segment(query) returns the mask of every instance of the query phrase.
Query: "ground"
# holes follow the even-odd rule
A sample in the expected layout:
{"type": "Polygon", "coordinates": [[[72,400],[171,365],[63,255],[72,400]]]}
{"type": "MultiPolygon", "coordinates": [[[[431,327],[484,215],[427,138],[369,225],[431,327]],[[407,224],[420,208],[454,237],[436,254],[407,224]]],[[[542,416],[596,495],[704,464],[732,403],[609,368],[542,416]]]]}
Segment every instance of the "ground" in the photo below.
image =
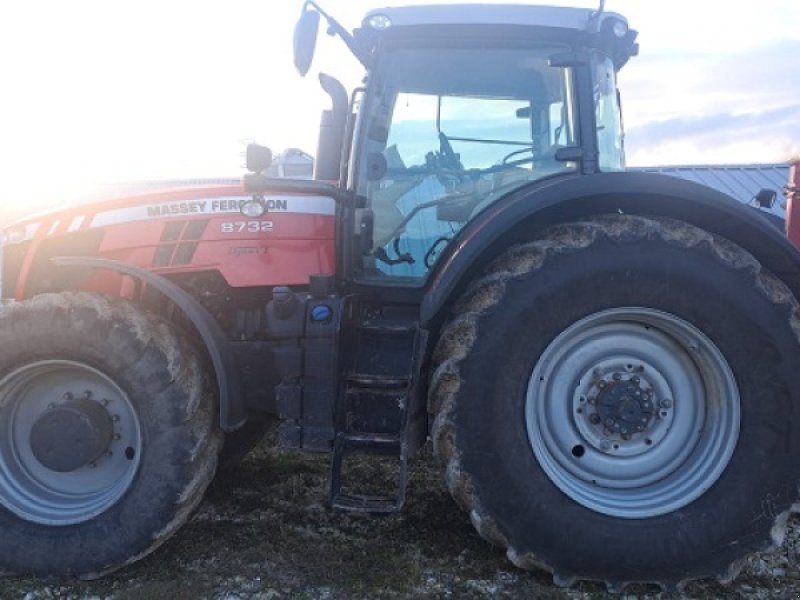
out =
{"type": "MultiPolygon", "coordinates": [[[[612,599],[599,584],[583,584],[569,591],[553,586],[547,573],[519,571],[506,560],[502,552],[477,537],[466,515],[457,509],[443,486],[438,467],[427,450],[414,461],[407,503],[401,514],[380,518],[335,514],[325,509],[328,458],[275,451],[265,444],[238,466],[220,475],[209,489],[206,499],[189,523],[154,554],[128,568],[97,581],[88,582],[8,578],[0,581],[0,598],[40,599],[81,598],[125,600],[175,600],[205,598],[243,599],[394,598],[473,598],[612,599]]],[[[691,584],[684,598],[800,598],[800,520],[793,521],[783,550],[769,557],[754,556],[733,587],[723,587],[707,580],[691,584]]],[[[627,589],[625,598],[670,598],[654,588],[627,589]]],[[[357,468],[369,475],[370,465],[359,463],[357,468]]]]}

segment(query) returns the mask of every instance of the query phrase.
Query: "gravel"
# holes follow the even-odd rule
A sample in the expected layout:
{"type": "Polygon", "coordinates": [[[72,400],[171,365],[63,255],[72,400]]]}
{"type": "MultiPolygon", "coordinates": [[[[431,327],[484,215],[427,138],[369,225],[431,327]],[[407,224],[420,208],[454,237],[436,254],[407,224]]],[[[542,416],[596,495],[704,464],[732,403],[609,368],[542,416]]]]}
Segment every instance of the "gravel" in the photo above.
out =
{"type": "MultiPolygon", "coordinates": [[[[414,461],[407,504],[401,513],[380,518],[335,513],[325,510],[328,458],[281,452],[263,445],[239,466],[218,475],[193,519],[157,552],[128,568],[94,582],[6,578],[0,581],[0,597],[30,600],[74,599],[171,600],[206,598],[233,600],[257,599],[422,598],[488,598],[595,599],[612,598],[600,584],[584,583],[567,591],[553,585],[547,573],[520,571],[508,562],[501,551],[482,541],[472,529],[468,517],[457,509],[444,488],[438,467],[426,451],[414,461]]],[[[730,597],[752,599],[800,597],[800,520],[792,519],[783,549],[770,556],[753,556],[735,584],[726,588],[712,581],[693,582],[686,590],[682,598],[709,598],[730,597]]],[[[621,598],[661,599],[675,597],[648,586],[629,587],[621,598]]],[[[357,462],[353,472],[377,481],[386,477],[386,470],[370,461],[357,462]]]]}

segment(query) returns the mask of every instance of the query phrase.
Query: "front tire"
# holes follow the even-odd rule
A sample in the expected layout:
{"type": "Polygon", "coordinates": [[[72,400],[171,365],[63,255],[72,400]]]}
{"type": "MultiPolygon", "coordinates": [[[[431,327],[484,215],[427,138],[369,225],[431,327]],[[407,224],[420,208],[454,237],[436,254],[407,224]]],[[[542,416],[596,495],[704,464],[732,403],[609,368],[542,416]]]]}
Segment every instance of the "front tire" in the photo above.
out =
{"type": "Polygon", "coordinates": [[[462,296],[437,345],[430,406],[437,415],[433,430],[435,451],[447,466],[448,487],[484,537],[506,548],[509,558],[521,568],[542,567],[552,572],[557,583],[569,584],[579,579],[601,580],[617,591],[630,582],[653,582],[670,589],[696,578],[714,576],[725,583],[735,577],[748,554],[776,547],[781,542],[800,479],[800,414],[800,376],[795,364],[800,356],[798,304],[787,288],[740,247],[687,224],[673,220],[614,215],[552,228],[537,241],[507,250],[462,296]]]}
{"type": "Polygon", "coordinates": [[[4,308],[0,313],[0,510],[0,571],[40,575],[75,575],[92,578],[109,572],[151,553],[185,522],[214,475],[221,438],[216,422],[216,412],[199,359],[167,323],[152,315],[146,315],[127,302],[84,293],[45,294],[4,308]]]}

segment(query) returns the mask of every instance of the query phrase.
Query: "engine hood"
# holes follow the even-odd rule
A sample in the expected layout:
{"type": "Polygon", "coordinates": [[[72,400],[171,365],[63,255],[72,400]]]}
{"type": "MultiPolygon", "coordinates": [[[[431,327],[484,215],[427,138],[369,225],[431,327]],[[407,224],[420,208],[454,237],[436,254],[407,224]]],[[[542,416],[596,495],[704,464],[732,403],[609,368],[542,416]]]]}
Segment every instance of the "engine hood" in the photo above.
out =
{"type": "Polygon", "coordinates": [[[220,183],[187,185],[163,183],[144,183],[121,186],[112,191],[95,195],[81,202],[64,205],[44,211],[39,211],[12,221],[10,225],[3,226],[0,241],[4,244],[28,241],[42,233],[42,227],[47,226],[48,230],[44,235],[55,235],[125,222],[201,213],[238,212],[239,201],[249,197],[237,180],[230,179],[220,183]],[[213,199],[217,202],[203,203],[213,199]]]}

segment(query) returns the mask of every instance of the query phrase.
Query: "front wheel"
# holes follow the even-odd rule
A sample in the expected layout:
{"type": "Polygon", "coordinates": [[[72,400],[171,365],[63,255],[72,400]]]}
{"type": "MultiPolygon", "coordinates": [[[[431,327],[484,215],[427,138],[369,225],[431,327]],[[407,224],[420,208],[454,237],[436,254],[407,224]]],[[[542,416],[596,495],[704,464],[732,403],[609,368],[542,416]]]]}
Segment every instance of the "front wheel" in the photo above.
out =
{"type": "Polygon", "coordinates": [[[165,541],[188,517],[213,476],[221,440],[216,421],[215,410],[198,357],[166,323],[128,303],[86,293],[42,295],[0,310],[0,531],[0,570],[6,572],[93,577],[109,572],[146,555],[165,541]]]}
{"type": "Polygon", "coordinates": [[[800,356],[798,305],[789,290],[740,247],[687,224],[666,219],[610,216],[556,227],[536,241],[507,250],[463,295],[437,346],[431,390],[432,411],[437,412],[433,434],[436,452],[446,462],[449,489],[484,537],[507,548],[509,558],[521,567],[545,567],[564,585],[579,579],[599,580],[618,590],[630,582],[652,582],[671,588],[705,575],[731,581],[748,554],[780,544],[789,510],[797,497],[800,443],[800,376],[795,364],[800,356]]]}

